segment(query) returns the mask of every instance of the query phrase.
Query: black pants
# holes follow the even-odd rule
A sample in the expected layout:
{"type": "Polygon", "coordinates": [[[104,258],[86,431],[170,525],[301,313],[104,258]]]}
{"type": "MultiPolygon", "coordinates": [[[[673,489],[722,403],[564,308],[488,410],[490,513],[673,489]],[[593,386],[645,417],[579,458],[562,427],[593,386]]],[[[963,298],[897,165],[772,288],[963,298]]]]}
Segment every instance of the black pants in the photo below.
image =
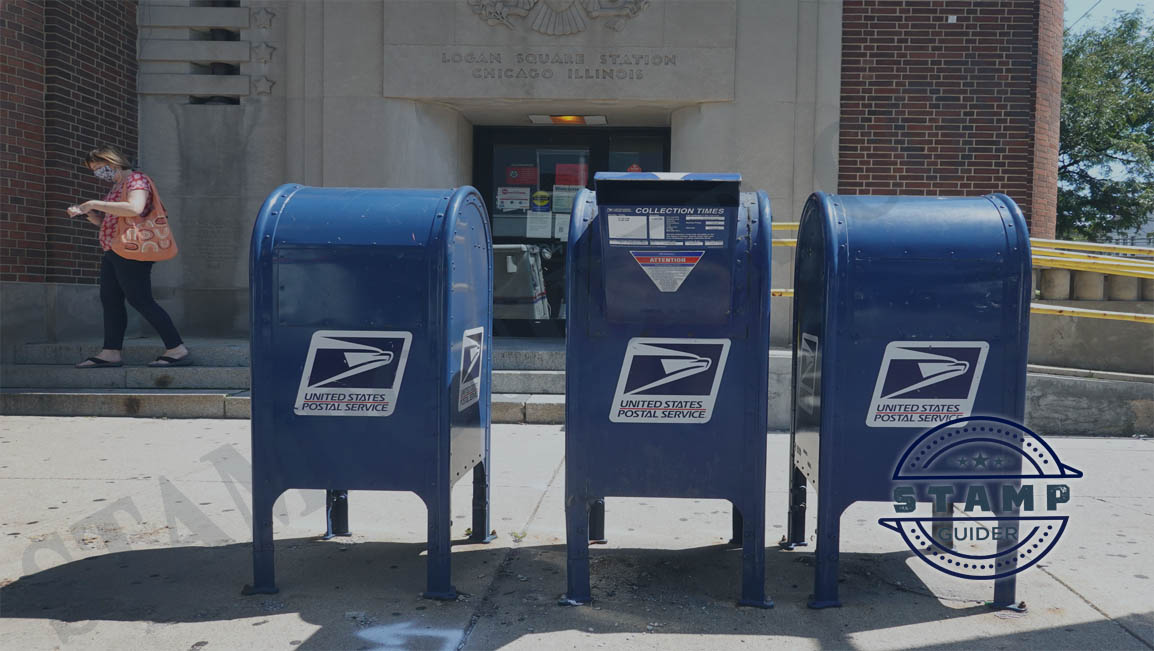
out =
{"type": "Polygon", "coordinates": [[[128,322],[125,300],[144,317],[160,335],[167,350],[181,345],[182,340],[168,313],[152,297],[151,280],[152,262],[128,260],[110,250],[104,252],[101,264],[100,279],[100,295],[103,308],[104,326],[104,349],[121,350],[128,322]]]}

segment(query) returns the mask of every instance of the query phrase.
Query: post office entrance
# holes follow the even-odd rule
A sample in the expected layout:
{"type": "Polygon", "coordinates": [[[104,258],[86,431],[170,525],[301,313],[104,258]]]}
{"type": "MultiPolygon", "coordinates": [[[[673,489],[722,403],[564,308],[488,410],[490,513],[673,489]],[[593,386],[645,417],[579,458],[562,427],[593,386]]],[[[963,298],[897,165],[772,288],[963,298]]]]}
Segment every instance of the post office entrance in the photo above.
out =
{"type": "Polygon", "coordinates": [[[582,187],[592,188],[594,174],[602,171],[669,172],[670,150],[670,129],[664,128],[559,127],[477,127],[474,131],[474,186],[481,192],[491,217],[494,248],[494,335],[501,336],[564,337],[566,306],[565,288],[565,249],[573,198],[582,187]]]}

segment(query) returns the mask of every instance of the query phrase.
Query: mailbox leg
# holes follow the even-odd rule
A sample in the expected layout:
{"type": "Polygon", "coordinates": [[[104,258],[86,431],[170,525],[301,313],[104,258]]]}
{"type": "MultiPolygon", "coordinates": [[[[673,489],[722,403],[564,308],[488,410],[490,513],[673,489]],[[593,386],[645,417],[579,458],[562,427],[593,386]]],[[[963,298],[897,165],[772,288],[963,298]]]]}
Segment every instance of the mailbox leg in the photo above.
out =
{"type": "Polygon", "coordinates": [[[732,533],[731,538],[728,542],[729,545],[741,545],[743,540],[744,530],[744,519],[742,513],[735,503],[733,504],[731,517],[732,523],[732,533]]]}
{"type": "MultiPolygon", "coordinates": [[[[993,601],[988,604],[991,608],[1012,610],[1022,612],[1026,610],[1025,602],[1018,602],[1016,594],[1016,574],[994,580],[994,594],[993,601]]],[[[1000,536],[996,542],[997,554],[998,559],[1006,558],[1010,563],[1010,570],[1016,568],[1017,562],[1017,554],[1009,550],[1019,544],[1020,540],[1018,537],[1000,536]]],[[[1009,509],[995,509],[995,515],[999,517],[1008,517],[1015,518],[1019,516],[1019,510],[1016,506],[1009,509]]],[[[1020,488],[1020,481],[1015,485],[1020,488]]]]}
{"type": "Polygon", "coordinates": [[[253,564],[254,579],[253,584],[243,586],[242,595],[264,594],[274,594],[279,591],[275,582],[273,511],[275,503],[281,492],[254,482],[253,491],[253,564]]]}
{"type": "Polygon", "coordinates": [[[745,509],[738,508],[735,503],[734,513],[741,518],[743,526],[741,534],[742,548],[742,590],[739,605],[761,608],[772,608],[775,604],[767,598],[765,592],[765,516],[764,489],[754,492],[761,498],[754,497],[753,504],[746,505],[745,509]]]}
{"type": "Polygon", "coordinates": [[[818,609],[841,606],[838,594],[838,577],[840,533],[840,520],[844,507],[840,505],[831,505],[827,507],[819,501],[816,537],[815,564],[815,586],[814,593],[808,604],[810,608],[818,609]]]}
{"type": "Polygon", "coordinates": [[[560,601],[561,605],[581,605],[590,603],[591,599],[589,563],[590,513],[593,500],[583,495],[567,494],[566,500],[567,558],[567,591],[560,601]]]}
{"type": "Polygon", "coordinates": [[[487,543],[496,538],[495,531],[490,529],[490,484],[487,460],[478,463],[473,470],[472,534],[468,537],[470,542],[487,543]]]}
{"type": "Polygon", "coordinates": [[[781,542],[782,547],[788,549],[806,545],[805,534],[806,501],[807,495],[805,474],[795,467],[792,467],[789,494],[789,512],[787,524],[787,534],[781,542]]]}
{"type": "Polygon", "coordinates": [[[348,513],[348,490],[326,490],[326,532],[322,539],[327,540],[339,536],[350,536],[348,513]]]}
{"type": "Polygon", "coordinates": [[[427,507],[428,518],[427,565],[427,588],[421,597],[439,600],[456,600],[457,593],[451,582],[451,539],[450,530],[451,516],[449,496],[446,490],[445,494],[438,493],[428,497],[423,497],[427,507]]]}
{"type": "Polygon", "coordinates": [[[606,544],[607,542],[605,535],[605,502],[604,498],[598,498],[592,502],[589,513],[589,544],[606,544]]]}
{"type": "Polygon", "coordinates": [[[946,502],[944,510],[940,511],[935,507],[932,513],[934,519],[931,533],[936,544],[946,549],[954,549],[952,519],[954,507],[954,502],[946,502]]]}

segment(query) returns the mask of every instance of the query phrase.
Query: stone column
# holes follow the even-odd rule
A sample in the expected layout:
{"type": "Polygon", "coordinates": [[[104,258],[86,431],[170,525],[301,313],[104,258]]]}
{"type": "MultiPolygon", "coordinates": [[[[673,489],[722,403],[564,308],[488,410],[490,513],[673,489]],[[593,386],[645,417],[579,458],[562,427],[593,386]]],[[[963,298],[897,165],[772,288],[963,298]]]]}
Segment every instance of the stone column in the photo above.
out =
{"type": "Polygon", "coordinates": [[[1073,272],[1073,284],[1072,297],[1077,300],[1092,300],[1099,301],[1104,299],[1105,293],[1105,278],[1104,274],[1092,272],[1081,271],[1073,272]]]}
{"type": "Polygon", "coordinates": [[[1139,278],[1127,276],[1111,275],[1106,278],[1106,292],[1108,300],[1136,301],[1139,297],[1139,278]]]}
{"type": "Polygon", "coordinates": [[[1068,300],[1070,297],[1071,283],[1070,276],[1070,271],[1065,269],[1048,269],[1041,269],[1041,295],[1043,299],[1052,300],[1068,300]]]}

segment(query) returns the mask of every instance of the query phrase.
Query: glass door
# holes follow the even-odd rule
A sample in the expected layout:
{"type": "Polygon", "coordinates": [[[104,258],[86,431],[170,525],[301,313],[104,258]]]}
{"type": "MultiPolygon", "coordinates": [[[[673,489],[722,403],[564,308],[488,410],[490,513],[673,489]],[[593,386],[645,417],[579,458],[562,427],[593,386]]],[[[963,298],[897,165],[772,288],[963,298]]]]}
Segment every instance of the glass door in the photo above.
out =
{"type": "Polygon", "coordinates": [[[669,129],[606,129],[571,127],[502,128],[476,127],[474,141],[474,183],[486,201],[491,220],[494,242],[494,335],[563,337],[566,312],[565,287],[565,252],[571,211],[576,194],[583,188],[592,188],[593,175],[598,171],[668,171],[669,129]]]}

